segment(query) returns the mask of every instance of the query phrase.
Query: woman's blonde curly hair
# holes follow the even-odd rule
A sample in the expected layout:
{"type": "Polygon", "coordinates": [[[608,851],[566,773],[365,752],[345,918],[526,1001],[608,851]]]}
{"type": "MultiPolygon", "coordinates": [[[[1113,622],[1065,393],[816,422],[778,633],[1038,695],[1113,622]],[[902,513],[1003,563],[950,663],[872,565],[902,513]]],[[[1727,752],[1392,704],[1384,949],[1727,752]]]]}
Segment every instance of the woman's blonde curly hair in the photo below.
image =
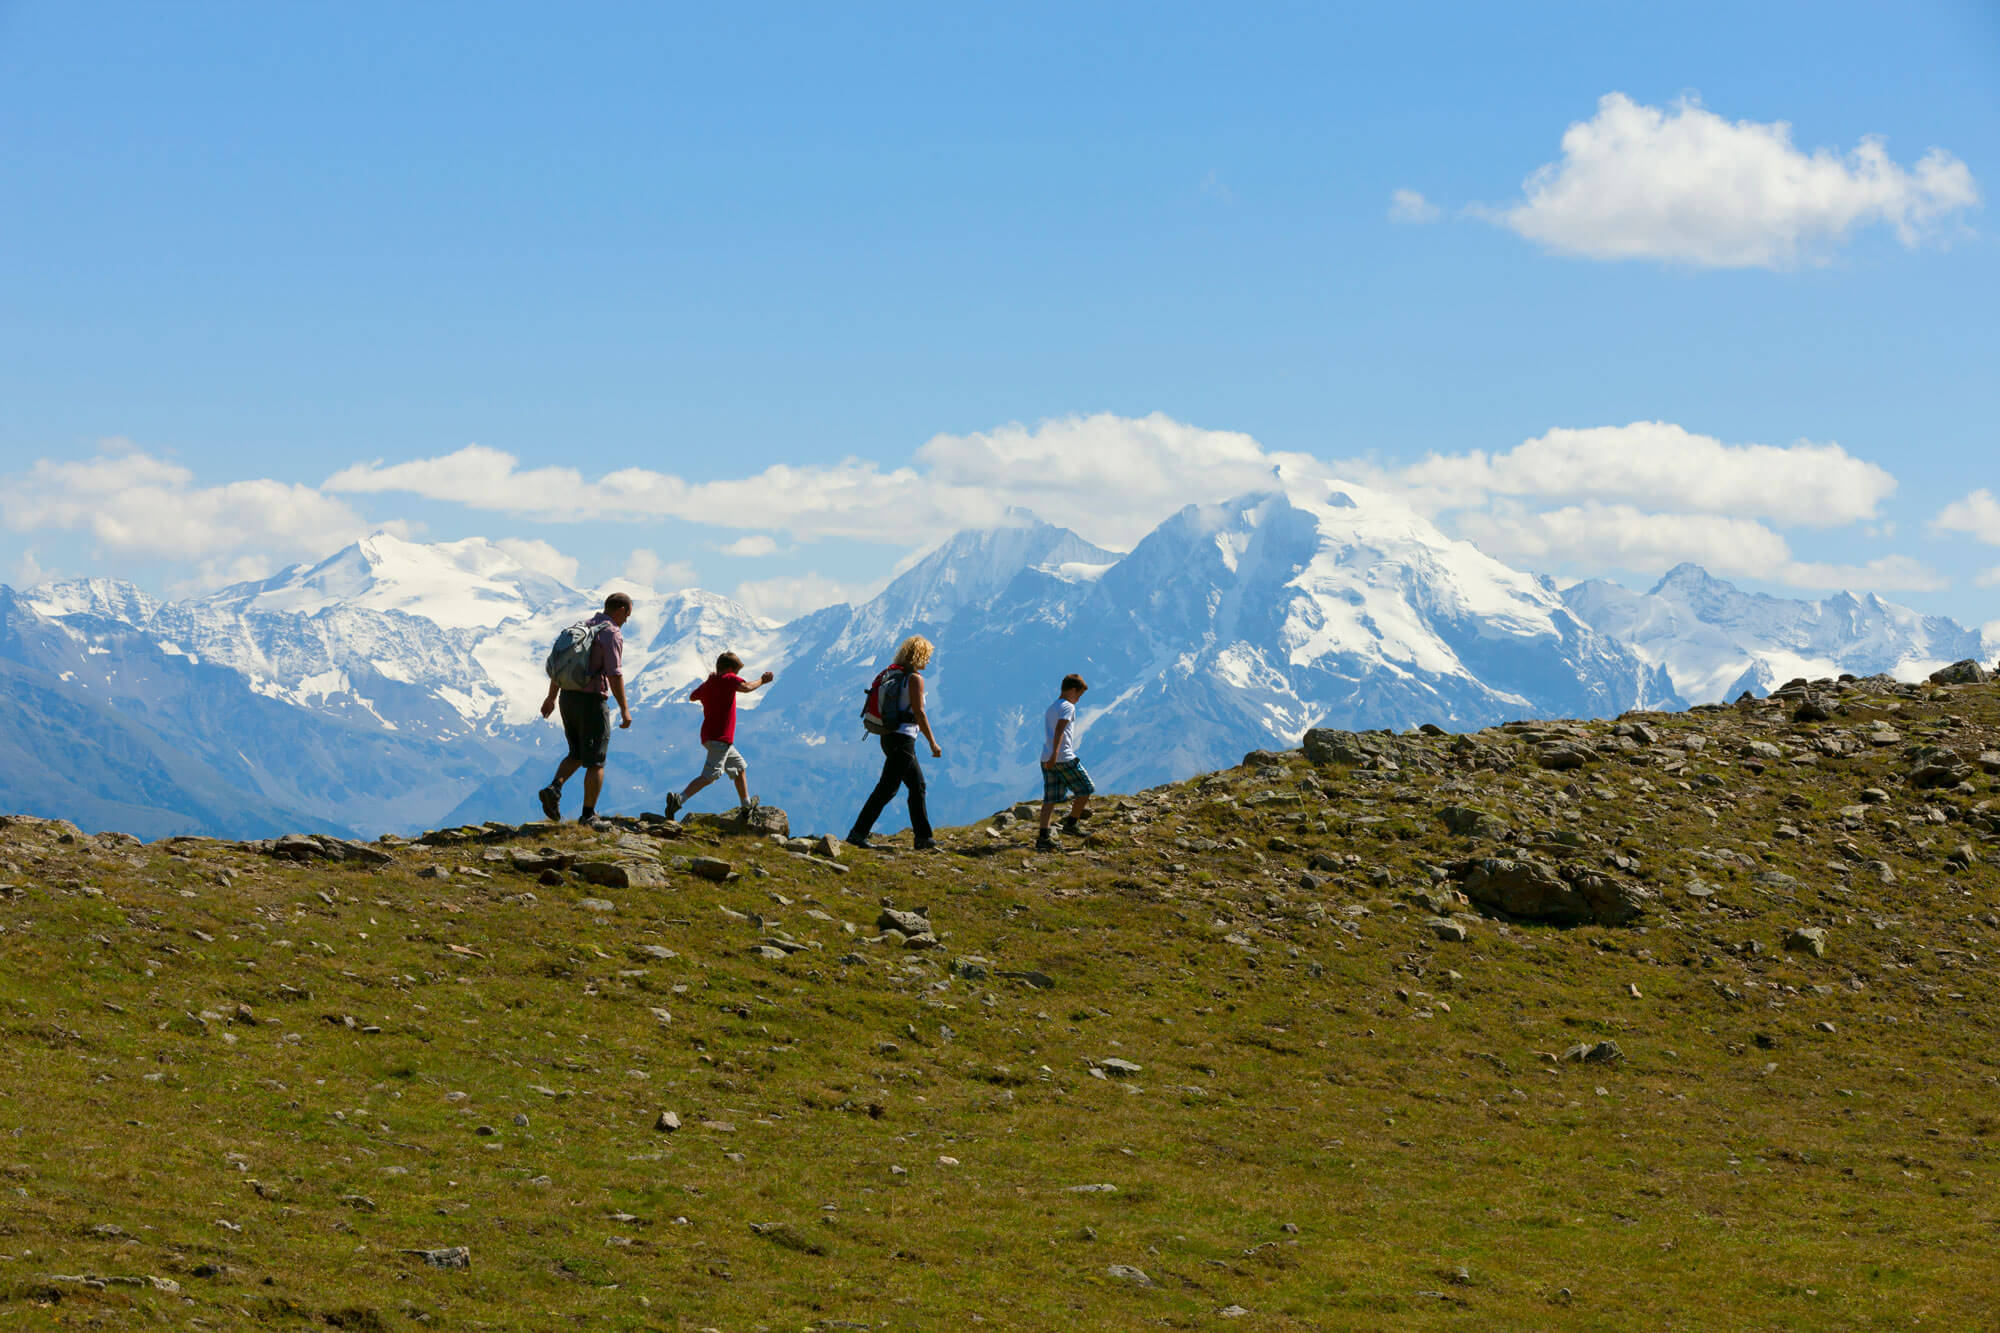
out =
{"type": "Polygon", "coordinates": [[[899,647],[894,659],[895,664],[907,671],[920,670],[927,666],[934,652],[934,647],[930,640],[920,635],[913,635],[906,639],[899,647]]]}

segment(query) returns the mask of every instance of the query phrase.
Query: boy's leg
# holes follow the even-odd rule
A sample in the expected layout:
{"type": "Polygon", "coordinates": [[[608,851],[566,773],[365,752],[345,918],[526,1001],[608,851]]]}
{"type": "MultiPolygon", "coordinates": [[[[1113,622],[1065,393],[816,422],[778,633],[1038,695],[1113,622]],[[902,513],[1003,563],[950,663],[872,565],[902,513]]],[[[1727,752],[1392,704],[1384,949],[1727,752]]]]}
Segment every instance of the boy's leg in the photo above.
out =
{"type": "Polygon", "coordinates": [[[559,791],[565,782],[583,766],[576,760],[566,756],[559,764],[556,770],[550,786],[559,791]]]}
{"type": "Polygon", "coordinates": [[[1086,792],[1079,792],[1072,803],[1069,819],[1073,821],[1081,820],[1086,815],[1090,794],[1086,792]]]}
{"type": "Polygon", "coordinates": [[[748,806],[750,801],[747,785],[747,769],[738,769],[731,774],[739,799],[739,806],[748,806]]]}
{"type": "Polygon", "coordinates": [[[688,783],[681,793],[683,803],[714,782],[716,778],[704,772],[688,783]]]}
{"type": "Polygon", "coordinates": [[[1049,829],[1056,804],[1055,798],[1046,796],[1041,803],[1038,828],[1045,833],[1049,829]]]}
{"type": "Polygon", "coordinates": [[[584,813],[585,817],[595,814],[597,803],[603,785],[605,769],[601,766],[594,766],[585,770],[584,789],[584,813]]]}

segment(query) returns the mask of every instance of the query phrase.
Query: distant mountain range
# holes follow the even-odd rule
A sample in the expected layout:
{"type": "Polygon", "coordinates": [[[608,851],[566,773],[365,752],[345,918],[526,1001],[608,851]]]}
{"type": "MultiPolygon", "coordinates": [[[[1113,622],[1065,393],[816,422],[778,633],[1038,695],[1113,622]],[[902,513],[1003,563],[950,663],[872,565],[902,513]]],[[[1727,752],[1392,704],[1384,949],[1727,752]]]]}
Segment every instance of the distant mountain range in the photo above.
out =
{"type": "MultiPolygon", "coordinates": [[[[1308,726],[1476,728],[1520,716],[1600,716],[1762,692],[1795,675],[1886,672],[1908,678],[1991,650],[1978,632],[1867,597],[1805,602],[1748,594],[1685,564],[1644,594],[1598,580],[1562,588],[1491,559],[1391,498],[1345,486],[1276,491],[1181,510],[1124,555],[1020,513],[1005,527],[957,534],[864,604],[832,606],[780,625],[714,593],[619,584],[638,604],[626,638],[634,728],[616,735],[606,809],[652,808],[696,771],[698,712],[684,697],[725,648],[779,681],[746,701],[739,736],[756,790],[805,828],[843,833],[880,760],[857,723],[863,687],[905,634],[926,633],[940,648],[928,678],[944,760],[932,766],[934,817],[955,823],[1037,794],[1041,714],[1068,670],[1091,679],[1080,726],[1084,760],[1106,788],[1128,789],[1234,763],[1248,749],[1295,745],[1308,726]]],[[[425,545],[378,533],[321,561],[195,599],[165,603],[114,579],[73,580],[0,595],[0,807],[150,835],[194,831],[243,836],[307,828],[371,834],[534,814],[533,795],[561,751],[559,729],[538,717],[544,652],[560,628],[594,609],[607,589],[571,589],[482,539],[425,545]]]]}

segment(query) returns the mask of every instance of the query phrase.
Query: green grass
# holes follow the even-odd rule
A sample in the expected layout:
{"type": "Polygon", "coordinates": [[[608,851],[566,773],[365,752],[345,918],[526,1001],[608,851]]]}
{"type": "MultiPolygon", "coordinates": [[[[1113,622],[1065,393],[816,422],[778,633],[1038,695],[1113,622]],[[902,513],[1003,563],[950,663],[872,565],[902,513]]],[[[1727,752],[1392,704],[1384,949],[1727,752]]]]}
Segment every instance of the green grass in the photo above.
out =
{"type": "MultiPolygon", "coordinates": [[[[2000,1065],[1991,974],[2000,886],[1988,861],[1947,872],[1951,847],[1990,848],[1985,796],[1910,791],[1898,747],[1750,775],[1733,756],[1743,735],[1803,745],[1890,713],[1910,743],[1936,737],[1973,755],[2000,736],[2000,690],[1971,688],[1850,698],[1833,723],[1794,729],[1773,709],[1649,719],[1669,740],[1696,729],[1717,739],[1680,774],[1662,772],[1659,747],[1569,773],[1455,768],[1449,738],[1403,738],[1397,778],[1288,760],[1103,805],[1094,847],[1037,858],[1021,833],[950,832],[947,857],[850,855],[844,876],[758,843],[666,842],[667,888],[544,887],[468,848],[399,848],[383,870],[291,865],[218,844],[125,847],[24,824],[0,832],[0,1199],[0,1327],[901,1328],[1741,1328],[1978,1327],[1990,1322],[2000,1236],[2000,1065]],[[1448,835],[1434,809],[1477,804],[1528,836],[1568,829],[1605,839],[1575,854],[1590,865],[1633,853],[1657,904],[1638,929],[1504,925],[1458,906],[1472,939],[1442,943],[1425,927],[1436,867],[1496,847],[1448,835]],[[944,944],[934,952],[867,942],[880,905],[927,906],[944,944]],[[718,910],[761,914],[813,948],[774,963],[749,952],[772,933],[718,910]],[[670,865],[698,851],[730,858],[741,877],[712,885],[670,865]],[[1608,1037],[1626,1057],[1605,1067],[1548,1058],[1608,1037]],[[1893,793],[1856,831],[1837,821],[1868,785],[1893,793]],[[1784,951],[1787,930],[1827,926],[1825,960],[1784,951]],[[434,1269],[409,1251],[468,1245],[468,1270],[434,1269]],[[1308,891],[1298,878],[1313,852],[1353,858],[1308,891]],[[490,870],[491,880],[416,878],[430,864],[490,870]],[[1143,1066],[1129,1081],[1091,1074],[1109,1056],[1143,1066]],[[1242,804],[1262,791],[1305,792],[1304,806],[1242,804]],[[997,977],[997,969],[1044,972],[1053,990],[997,977]],[[985,959],[985,980],[952,975],[961,959],[985,959]],[[1683,892],[1692,874],[1717,888],[1706,904],[1683,892]],[[1150,1288],[1110,1276],[1113,1264],[1143,1269],[1150,1288]]],[[[566,830],[551,845],[594,850],[610,840],[566,830]]],[[[1482,733],[1483,754],[1519,757],[1509,739],[1482,733]]]]}

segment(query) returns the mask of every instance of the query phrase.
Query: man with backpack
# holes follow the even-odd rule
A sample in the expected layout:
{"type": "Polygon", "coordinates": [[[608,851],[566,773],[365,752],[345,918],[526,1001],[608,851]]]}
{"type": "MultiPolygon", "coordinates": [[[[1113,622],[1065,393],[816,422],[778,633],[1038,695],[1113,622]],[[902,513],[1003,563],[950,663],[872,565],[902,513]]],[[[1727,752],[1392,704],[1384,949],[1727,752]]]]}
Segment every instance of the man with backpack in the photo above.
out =
{"type": "Polygon", "coordinates": [[[714,672],[688,696],[704,708],[700,736],[706,755],[702,772],[679,793],[670,793],[665,800],[665,816],[672,821],[691,797],[726,774],[733,779],[739,798],[739,809],[747,811],[758,803],[747,791],[747,765],[734,745],[738,696],[773,683],[774,673],[766,670],[754,684],[742,679],[743,661],[731,651],[719,655],[714,672]]]}
{"type": "Polygon", "coordinates": [[[559,821],[562,784],[580,768],[585,774],[581,823],[592,826],[597,820],[596,805],[601,791],[610,737],[610,699],[616,699],[620,715],[619,729],[629,729],[632,721],[622,680],[623,626],[632,614],[632,601],[626,593],[616,592],[607,597],[602,612],[561,632],[545,663],[551,681],[540,711],[545,719],[560,709],[568,750],[549,785],[537,793],[544,815],[552,821],[559,821]]]}
{"type": "Polygon", "coordinates": [[[915,747],[919,735],[928,745],[934,759],[943,754],[933,735],[926,709],[922,673],[935,651],[930,641],[922,636],[911,636],[900,646],[892,665],[877,675],[869,691],[863,717],[865,729],[879,735],[884,758],[883,770],[846,839],[852,847],[871,848],[869,838],[873,825],[901,785],[908,788],[908,806],[916,851],[933,850],[935,844],[926,809],[926,785],[915,747]]]}

